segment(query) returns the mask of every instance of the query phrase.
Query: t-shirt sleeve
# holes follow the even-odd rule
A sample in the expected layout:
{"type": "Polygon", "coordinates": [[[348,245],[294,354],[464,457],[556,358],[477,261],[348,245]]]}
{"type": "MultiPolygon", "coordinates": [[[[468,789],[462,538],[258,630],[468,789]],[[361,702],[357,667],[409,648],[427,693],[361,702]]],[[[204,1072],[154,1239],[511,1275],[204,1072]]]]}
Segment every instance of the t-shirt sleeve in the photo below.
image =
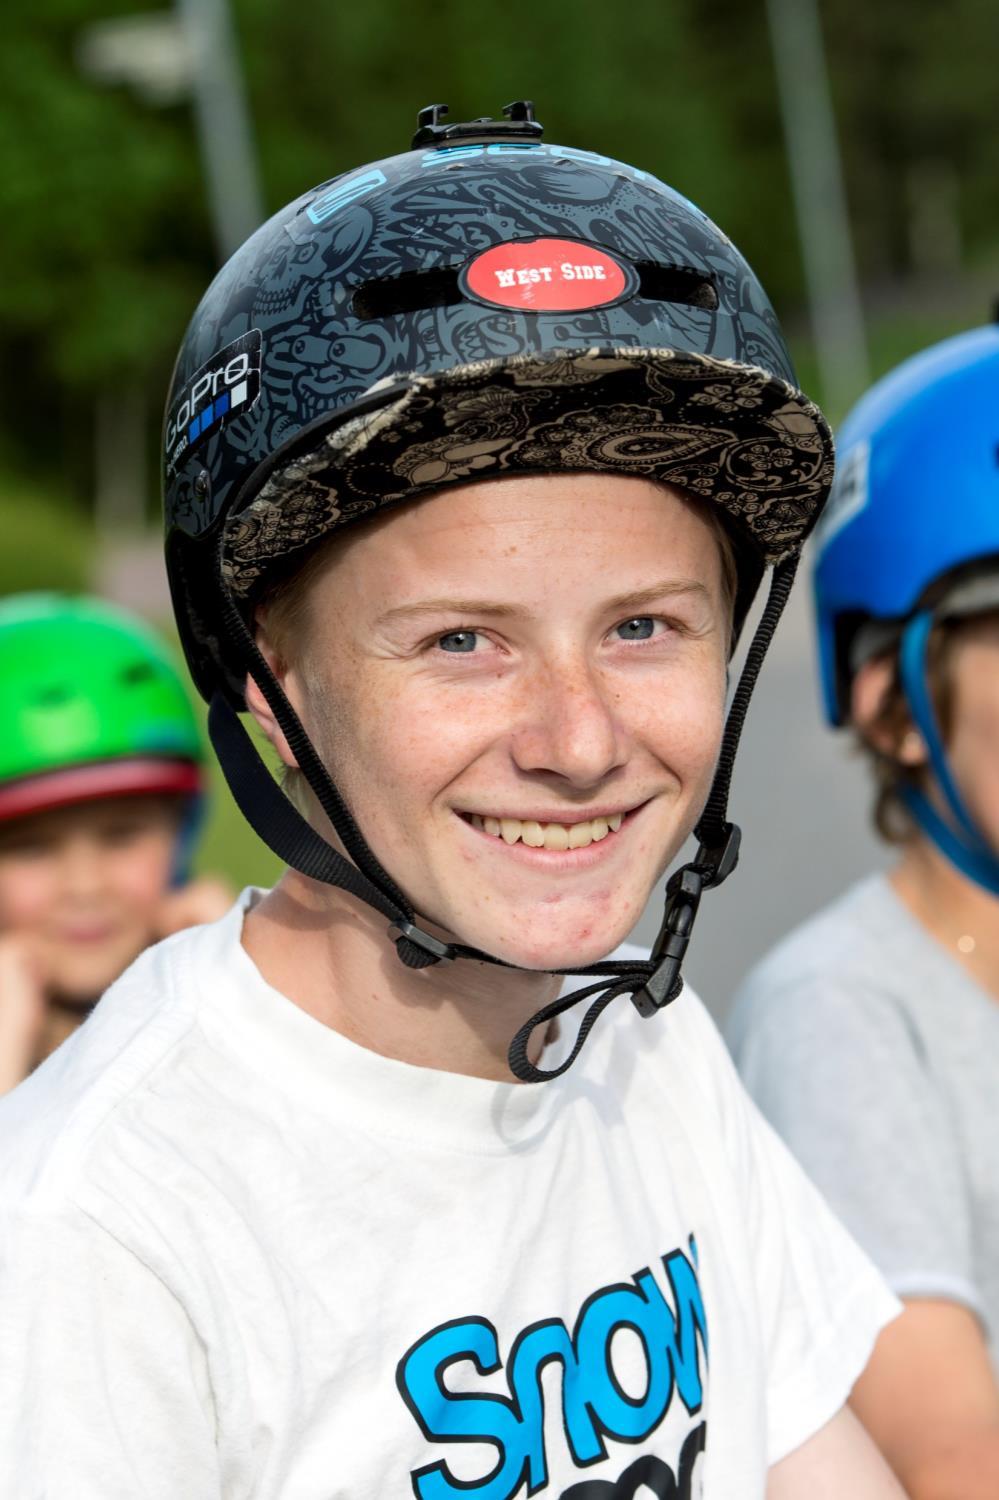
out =
{"type": "Polygon", "coordinates": [[[909,1019],[889,997],[859,983],[852,987],[817,974],[794,986],[751,985],[738,999],[728,1036],[741,1075],[752,1097],[899,1296],[939,1297],[964,1303],[985,1321],[983,1300],[975,1278],[971,1226],[961,1143],[947,1100],[935,1085],[920,1036],[909,1019]]]}
{"type": "Polygon", "coordinates": [[[840,1410],[867,1362],[879,1332],[898,1312],[900,1306],[869,1259],[837,1218],[745,1092],[722,1041],[708,1017],[702,1012],[705,1048],[709,1049],[710,1073],[737,1201],[737,1229],[748,1257],[766,1369],[767,1459],[771,1466],[804,1443],[840,1410]]]}
{"type": "Polygon", "coordinates": [[[0,1495],[94,1500],[219,1500],[221,1489],[214,1443],[214,1419],[203,1350],[181,1307],[160,1281],[127,1251],[77,1210],[52,1212],[16,1212],[0,1222],[0,1495]]]}

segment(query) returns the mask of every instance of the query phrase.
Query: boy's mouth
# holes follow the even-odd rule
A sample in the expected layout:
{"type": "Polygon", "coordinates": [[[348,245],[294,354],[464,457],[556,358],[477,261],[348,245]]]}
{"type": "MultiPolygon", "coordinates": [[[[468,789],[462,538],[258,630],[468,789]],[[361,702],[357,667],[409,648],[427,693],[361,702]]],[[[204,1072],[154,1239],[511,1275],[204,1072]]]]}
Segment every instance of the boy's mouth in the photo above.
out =
{"type": "Polygon", "coordinates": [[[536,821],[505,817],[501,819],[477,814],[463,814],[473,827],[510,845],[522,843],[528,847],[559,852],[582,849],[615,833],[620,829],[625,813],[617,813],[569,823],[536,821]]]}

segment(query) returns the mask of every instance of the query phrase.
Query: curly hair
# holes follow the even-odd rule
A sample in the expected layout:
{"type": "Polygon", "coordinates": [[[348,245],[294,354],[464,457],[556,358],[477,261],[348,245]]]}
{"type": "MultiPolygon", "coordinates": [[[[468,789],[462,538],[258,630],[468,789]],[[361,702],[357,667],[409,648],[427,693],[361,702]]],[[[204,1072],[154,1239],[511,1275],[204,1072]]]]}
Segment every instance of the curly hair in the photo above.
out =
{"type": "MultiPolygon", "coordinates": [[[[871,815],[873,826],[884,842],[902,846],[916,834],[916,826],[899,792],[906,784],[925,791],[929,773],[924,766],[905,767],[898,758],[902,740],[914,726],[901,679],[899,655],[897,647],[872,659],[890,664],[890,678],[872,721],[862,729],[854,723],[855,747],[868,761],[875,789],[871,815]]],[[[954,661],[960,644],[987,631],[999,631],[999,610],[945,619],[936,624],[928,640],[927,671],[931,698],[944,743],[949,741],[953,729],[955,706],[954,661]]]]}

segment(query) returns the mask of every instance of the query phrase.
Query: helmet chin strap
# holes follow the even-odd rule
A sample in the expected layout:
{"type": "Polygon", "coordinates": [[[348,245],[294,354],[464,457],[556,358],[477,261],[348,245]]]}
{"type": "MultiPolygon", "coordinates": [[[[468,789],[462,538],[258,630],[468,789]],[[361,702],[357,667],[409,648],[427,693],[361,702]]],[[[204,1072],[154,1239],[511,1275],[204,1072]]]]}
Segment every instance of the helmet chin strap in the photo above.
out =
{"type": "Polygon", "coordinates": [[[919,788],[907,785],[900,788],[900,796],[923,835],[966,877],[993,895],[999,895],[999,858],[975,824],[952,774],[929,687],[928,668],[928,646],[935,619],[932,611],[921,611],[908,622],[902,636],[899,659],[901,683],[914,722],[927,748],[931,773],[953,821],[949,824],[919,788]]]}
{"type": "MultiPolygon", "coordinates": [[[[371,851],[282,688],[266,662],[231,595],[220,581],[225,634],[267,701],[302,772],[351,859],[346,859],[312,827],[275,782],[230,701],[218,690],[209,710],[209,732],[232,795],[252,828],[286,864],[313,879],[346,890],[385,916],[401,963],[410,968],[424,968],[441,961],[462,958],[513,968],[517,967],[468,945],[443,941],[425,930],[410,903],[371,851]]],[[[694,833],[699,843],[694,859],[677,870],[667,883],[664,919],[649,960],[605,960],[577,968],[560,968],[548,972],[570,975],[599,975],[595,983],[561,997],[538,1012],[515,1034],[507,1054],[512,1073],[522,1082],[543,1082],[559,1076],[571,1066],[604,1008],[617,996],[628,992],[642,1017],[649,1017],[673,1001],[683,988],[681,970],[703,891],[723,883],[738,861],[740,830],[725,818],[735,756],[755,682],[792,585],[798,559],[795,555],[774,567],[768,599],[752,640],[730,707],[711,791],[694,833]],[[528,1050],[533,1031],[591,996],[570,1054],[559,1066],[545,1071],[530,1061],[528,1050]]]]}

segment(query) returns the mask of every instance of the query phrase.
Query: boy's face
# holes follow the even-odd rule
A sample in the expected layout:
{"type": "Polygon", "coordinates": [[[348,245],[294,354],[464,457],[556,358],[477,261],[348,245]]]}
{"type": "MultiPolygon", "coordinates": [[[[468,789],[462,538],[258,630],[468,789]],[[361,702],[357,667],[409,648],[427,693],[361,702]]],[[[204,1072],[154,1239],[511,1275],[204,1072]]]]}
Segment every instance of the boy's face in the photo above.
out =
{"type": "Polygon", "coordinates": [[[0,824],[0,933],[20,936],[29,945],[48,990],[73,1004],[96,999],[152,939],[159,907],[168,889],[178,833],[178,811],[172,799],[142,796],[106,799],[55,809],[0,824]]]}
{"type": "Polygon", "coordinates": [[[581,964],[605,955],[631,930],[656,882],[694,824],[710,784],[722,730],[730,611],[724,592],[720,546],[711,525],[681,497],[644,479],[562,474],[459,486],[390,513],[344,538],[309,595],[305,640],[284,684],[377,856],[423,914],[460,939],[526,968],[581,964]]]}

